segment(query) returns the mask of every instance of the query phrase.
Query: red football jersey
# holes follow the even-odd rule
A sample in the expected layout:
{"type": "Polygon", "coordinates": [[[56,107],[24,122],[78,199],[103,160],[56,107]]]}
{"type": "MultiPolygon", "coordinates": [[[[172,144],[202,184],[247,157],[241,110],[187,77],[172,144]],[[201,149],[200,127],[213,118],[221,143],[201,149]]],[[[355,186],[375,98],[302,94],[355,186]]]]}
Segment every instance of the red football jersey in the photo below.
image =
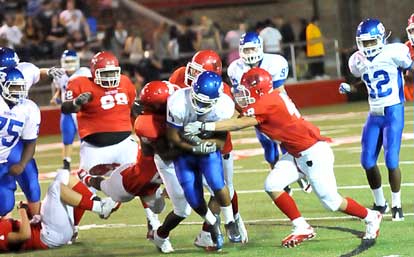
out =
{"type": "Polygon", "coordinates": [[[259,124],[257,126],[259,130],[273,140],[280,142],[287,152],[297,157],[299,153],[307,149],[313,145],[318,141],[324,141],[329,138],[322,137],[318,128],[311,123],[303,119],[296,108],[287,95],[278,91],[275,91],[262,97],[256,103],[242,109],[245,116],[254,116],[259,124]]]}
{"type": "Polygon", "coordinates": [[[136,95],[136,91],[135,87],[127,76],[121,75],[119,86],[116,88],[104,88],[96,84],[89,78],[80,76],[69,81],[65,99],[70,100],[74,99],[82,93],[87,92],[92,92],[92,100],[81,107],[81,109],[77,115],[79,135],[80,135],[80,139],[92,134],[104,132],[114,132],[131,131],[131,126],[130,113],[131,107],[134,102],[136,95]]]}
{"type": "Polygon", "coordinates": [[[6,219],[2,218],[0,221],[0,251],[7,251],[14,250],[12,251],[21,250],[28,250],[47,249],[48,247],[41,240],[40,238],[41,224],[31,225],[31,238],[19,245],[13,245],[13,249],[10,249],[8,238],[8,234],[12,232],[17,232],[20,226],[20,222],[16,220],[12,219],[6,219]]]}
{"type": "MultiPolygon", "coordinates": [[[[414,99],[414,87],[413,83],[406,83],[404,87],[404,95],[406,100],[409,101],[413,101],[414,99]]],[[[414,61],[414,48],[410,41],[405,42],[405,43],[408,47],[410,51],[410,55],[412,60],[414,61]]],[[[412,71],[407,71],[407,73],[410,72],[412,71]]]]}
{"type": "Polygon", "coordinates": [[[405,44],[406,45],[407,45],[410,51],[410,55],[412,60],[414,60],[414,48],[410,41],[406,41],[405,44]]]}
{"type": "Polygon", "coordinates": [[[186,67],[184,66],[177,68],[171,75],[169,79],[169,82],[178,86],[182,88],[186,88],[187,87],[185,84],[185,73],[186,67]]]}
{"type": "MultiPolygon", "coordinates": [[[[139,146],[136,164],[121,172],[123,179],[123,184],[126,191],[135,196],[144,196],[153,194],[159,186],[160,184],[159,176],[154,162],[154,158],[153,154],[144,155],[141,148],[139,146]]],[[[141,144],[147,144],[150,142],[154,142],[166,133],[166,121],[165,115],[144,114],[137,117],[134,127],[136,135],[140,138],[141,144]]]]}
{"type": "Polygon", "coordinates": [[[39,224],[31,225],[31,238],[24,243],[22,247],[22,250],[36,250],[45,249],[49,248],[41,241],[40,235],[41,229],[42,228],[40,222],[39,224]]]}
{"type": "Polygon", "coordinates": [[[11,232],[13,232],[13,220],[11,219],[0,218],[0,252],[3,251],[9,251],[8,240],[8,234],[11,232]]]}

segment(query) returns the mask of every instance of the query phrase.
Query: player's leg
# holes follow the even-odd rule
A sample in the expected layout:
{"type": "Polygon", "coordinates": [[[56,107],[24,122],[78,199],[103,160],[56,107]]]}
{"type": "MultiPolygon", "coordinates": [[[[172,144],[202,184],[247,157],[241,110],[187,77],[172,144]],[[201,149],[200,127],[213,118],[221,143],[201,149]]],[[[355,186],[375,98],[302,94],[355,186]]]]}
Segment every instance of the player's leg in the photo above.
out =
{"type": "Polygon", "coordinates": [[[391,189],[392,199],[391,203],[392,219],[394,221],[400,221],[404,220],[401,202],[401,193],[400,189],[401,185],[401,171],[399,167],[399,155],[400,151],[402,134],[404,125],[404,104],[400,104],[392,106],[386,108],[386,117],[387,121],[384,130],[384,150],[385,160],[386,166],[388,170],[389,182],[391,189]]]}
{"type": "Polygon", "coordinates": [[[178,181],[175,173],[174,164],[171,162],[164,162],[158,155],[154,155],[154,160],[157,167],[158,172],[162,179],[166,190],[171,201],[173,206],[173,210],[166,216],[162,224],[154,233],[154,242],[159,249],[163,252],[166,253],[174,251],[173,247],[169,241],[169,235],[172,230],[191,213],[191,208],[185,198],[184,193],[178,181]]]}
{"type": "MultiPolygon", "coordinates": [[[[25,195],[27,199],[29,204],[29,208],[31,216],[34,217],[34,221],[39,221],[40,217],[35,215],[40,215],[40,200],[41,194],[40,187],[38,179],[38,171],[36,163],[34,159],[31,159],[27,164],[23,171],[20,175],[15,177],[18,183],[25,195]]],[[[19,140],[17,144],[13,147],[8,157],[8,161],[9,165],[11,165],[20,162],[22,152],[23,152],[24,145],[23,141],[19,140]]]]}
{"type": "Polygon", "coordinates": [[[379,153],[382,145],[382,130],[381,128],[384,121],[384,116],[376,116],[369,114],[366,122],[363,129],[361,141],[362,146],[361,157],[361,164],[365,171],[368,182],[373,194],[374,198],[374,204],[373,209],[384,213],[388,211],[388,205],[384,196],[382,185],[381,176],[379,169],[376,163],[378,158],[379,153]]]}
{"type": "Polygon", "coordinates": [[[70,169],[71,160],[72,152],[72,146],[77,130],[75,122],[73,118],[72,114],[61,114],[60,127],[62,135],[63,150],[62,154],[63,160],[63,169],[71,170],[70,169]]]}
{"type": "Polygon", "coordinates": [[[6,164],[0,164],[0,200],[1,198],[0,205],[0,217],[4,217],[5,216],[10,212],[12,211],[15,205],[15,198],[14,193],[16,189],[16,186],[15,177],[7,174],[8,170],[8,165],[6,164]]]}
{"type": "Polygon", "coordinates": [[[279,158],[279,153],[278,148],[276,143],[257,129],[255,129],[256,135],[261,145],[264,150],[264,156],[270,167],[272,169],[278,160],[279,158]]]}
{"type": "Polygon", "coordinates": [[[325,142],[319,142],[307,150],[305,154],[302,157],[295,159],[299,169],[306,174],[310,182],[315,193],[325,208],[331,211],[337,211],[339,210],[347,214],[363,219],[367,225],[366,235],[363,237],[366,239],[374,239],[378,236],[380,222],[382,217],[380,213],[364,207],[351,198],[344,198],[338,193],[336,181],[333,168],[334,164],[334,157],[333,152],[329,145],[325,142]]]}
{"type": "Polygon", "coordinates": [[[293,247],[306,240],[313,238],[316,234],[313,229],[302,216],[294,200],[284,189],[286,186],[298,180],[303,175],[298,172],[293,155],[285,154],[276,164],[267,177],[265,181],[264,188],[274,203],[291,221],[294,227],[293,232],[282,240],[282,245],[285,247],[293,247]]]}
{"type": "Polygon", "coordinates": [[[223,238],[220,232],[220,224],[217,217],[207,207],[206,203],[204,199],[203,194],[202,172],[196,170],[200,161],[198,156],[188,154],[184,154],[174,159],[174,165],[176,173],[177,178],[183,190],[186,199],[194,211],[198,213],[210,226],[210,232],[212,235],[213,242],[216,244],[216,249],[219,250],[222,248],[223,242],[223,238]]]}
{"type": "Polygon", "coordinates": [[[233,211],[228,187],[225,185],[222,158],[220,151],[215,152],[207,155],[200,156],[198,164],[199,169],[204,176],[206,180],[208,185],[214,193],[215,198],[220,206],[220,210],[223,215],[225,227],[228,234],[229,240],[232,242],[241,242],[241,237],[236,224],[234,220],[233,211]]]}

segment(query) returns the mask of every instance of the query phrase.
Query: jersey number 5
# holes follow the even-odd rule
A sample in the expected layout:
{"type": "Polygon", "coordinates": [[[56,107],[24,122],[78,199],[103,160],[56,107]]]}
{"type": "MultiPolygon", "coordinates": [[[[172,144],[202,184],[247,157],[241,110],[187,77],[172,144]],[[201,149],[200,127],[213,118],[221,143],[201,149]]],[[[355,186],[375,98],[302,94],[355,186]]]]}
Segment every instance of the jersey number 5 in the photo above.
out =
{"type": "Polygon", "coordinates": [[[3,145],[7,147],[8,147],[12,146],[19,136],[19,132],[13,129],[16,127],[23,127],[23,122],[11,119],[9,123],[8,122],[8,119],[4,117],[0,117],[0,130],[2,130],[6,125],[8,123],[7,129],[7,134],[12,137],[11,140],[7,140],[6,136],[1,139],[2,146],[3,145]]]}
{"type": "Polygon", "coordinates": [[[383,90],[382,86],[388,84],[390,80],[389,75],[386,71],[382,70],[378,70],[373,73],[373,79],[377,79],[383,77],[376,84],[374,89],[369,76],[366,72],[363,76],[363,79],[369,89],[369,94],[371,98],[379,98],[387,96],[391,94],[393,89],[389,88],[383,92],[383,90]]]}
{"type": "Polygon", "coordinates": [[[128,99],[125,93],[118,93],[114,95],[107,95],[103,96],[100,98],[101,106],[104,110],[107,110],[112,108],[116,105],[124,105],[128,104],[128,99]]]}

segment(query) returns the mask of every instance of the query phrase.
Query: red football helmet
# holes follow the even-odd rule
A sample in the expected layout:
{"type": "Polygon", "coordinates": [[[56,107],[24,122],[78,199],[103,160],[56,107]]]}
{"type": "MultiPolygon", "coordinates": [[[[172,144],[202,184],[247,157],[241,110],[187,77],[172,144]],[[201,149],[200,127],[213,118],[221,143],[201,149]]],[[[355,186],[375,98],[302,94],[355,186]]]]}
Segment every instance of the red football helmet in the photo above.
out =
{"type": "Polygon", "coordinates": [[[213,71],[221,76],[222,72],[222,62],[220,57],[215,51],[211,50],[200,50],[194,55],[191,61],[187,64],[185,72],[185,82],[184,80],[186,86],[190,87],[197,76],[204,71],[213,71]]]}
{"type": "Polygon", "coordinates": [[[408,20],[408,25],[406,29],[408,38],[413,46],[414,46],[414,13],[413,13],[408,20]]]}
{"type": "Polygon", "coordinates": [[[169,96],[176,90],[180,88],[179,87],[170,83],[167,81],[151,81],[144,86],[141,91],[140,94],[139,98],[140,98],[139,102],[145,106],[150,106],[165,105],[169,96]]]}
{"type": "Polygon", "coordinates": [[[272,78],[270,74],[265,70],[258,67],[254,67],[245,73],[243,75],[239,86],[233,90],[233,94],[236,102],[240,107],[244,108],[251,104],[255,103],[262,96],[267,94],[273,91],[272,78]]]}
{"type": "Polygon", "coordinates": [[[90,66],[91,72],[95,83],[105,88],[114,88],[118,87],[120,81],[121,73],[121,69],[118,60],[115,55],[110,52],[103,51],[98,53],[91,59],[90,66]]]}

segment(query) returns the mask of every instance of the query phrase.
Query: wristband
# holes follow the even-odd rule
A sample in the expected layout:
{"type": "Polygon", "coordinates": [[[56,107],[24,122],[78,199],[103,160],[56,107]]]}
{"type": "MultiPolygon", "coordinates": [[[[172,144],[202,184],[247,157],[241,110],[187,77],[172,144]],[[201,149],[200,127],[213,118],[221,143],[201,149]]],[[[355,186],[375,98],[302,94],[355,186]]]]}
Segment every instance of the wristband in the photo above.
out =
{"type": "Polygon", "coordinates": [[[215,131],[215,122],[203,122],[201,128],[202,131],[215,131]]]}

